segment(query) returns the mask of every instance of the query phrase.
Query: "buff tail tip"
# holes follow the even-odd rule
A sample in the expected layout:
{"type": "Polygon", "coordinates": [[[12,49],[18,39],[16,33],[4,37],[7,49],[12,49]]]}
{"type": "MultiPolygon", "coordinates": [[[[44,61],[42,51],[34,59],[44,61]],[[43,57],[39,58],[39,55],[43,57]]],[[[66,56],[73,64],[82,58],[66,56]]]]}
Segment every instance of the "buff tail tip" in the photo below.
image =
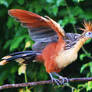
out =
{"type": "Polygon", "coordinates": [[[2,66],[6,64],[7,64],[7,60],[3,60],[1,61],[0,62],[0,66],[2,66]]]}
{"type": "Polygon", "coordinates": [[[8,63],[7,60],[7,59],[13,57],[11,56],[4,56],[0,62],[0,66],[2,66],[8,63]]]}

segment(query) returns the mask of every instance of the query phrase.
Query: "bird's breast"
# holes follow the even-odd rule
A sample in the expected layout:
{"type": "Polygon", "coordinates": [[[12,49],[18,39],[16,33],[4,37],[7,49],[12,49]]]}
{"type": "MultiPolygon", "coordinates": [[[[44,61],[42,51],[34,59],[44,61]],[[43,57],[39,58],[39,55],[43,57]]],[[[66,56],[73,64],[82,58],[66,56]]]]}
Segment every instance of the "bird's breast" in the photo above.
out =
{"type": "Polygon", "coordinates": [[[71,49],[60,51],[56,57],[56,62],[59,68],[63,68],[70,64],[77,59],[77,55],[78,56],[76,52],[75,53],[73,49],[75,48],[71,48],[71,49]]]}

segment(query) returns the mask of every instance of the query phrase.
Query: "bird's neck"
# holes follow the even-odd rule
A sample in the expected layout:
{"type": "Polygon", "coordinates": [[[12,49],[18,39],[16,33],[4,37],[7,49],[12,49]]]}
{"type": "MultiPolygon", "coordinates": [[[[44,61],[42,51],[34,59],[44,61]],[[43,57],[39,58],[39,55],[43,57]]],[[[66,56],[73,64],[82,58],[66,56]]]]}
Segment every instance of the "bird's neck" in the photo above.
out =
{"type": "Polygon", "coordinates": [[[78,52],[83,45],[89,38],[82,37],[78,40],[80,41],[76,41],[78,42],[73,46],[75,47],[73,47],[75,52],[78,52]]]}
{"type": "Polygon", "coordinates": [[[61,69],[65,67],[77,59],[77,56],[78,52],[88,38],[80,38],[78,42],[77,40],[77,42],[72,48],[65,50],[62,48],[63,46],[61,43],[61,49],[59,49],[58,54],[55,59],[56,62],[59,68],[61,68],[61,69]]]}

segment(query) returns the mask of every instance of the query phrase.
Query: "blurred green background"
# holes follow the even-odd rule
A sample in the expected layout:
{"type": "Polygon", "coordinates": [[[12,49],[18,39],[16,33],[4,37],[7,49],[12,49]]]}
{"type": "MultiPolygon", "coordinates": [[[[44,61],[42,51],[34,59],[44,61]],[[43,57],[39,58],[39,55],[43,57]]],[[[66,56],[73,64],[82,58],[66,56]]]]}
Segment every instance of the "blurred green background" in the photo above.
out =
{"type": "MultiPolygon", "coordinates": [[[[42,16],[44,16],[46,15],[50,17],[59,23],[64,28],[66,32],[76,32],[80,33],[82,32],[78,30],[79,27],[83,27],[82,24],[84,20],[91,21],[92,19],[92,0],[0,0],[0,58],[13,52],[19,51],[30,50],[31,50],[32,45],[33,43],[28,34],[28,32],[26,28],[21,27],[20,23],[16,22],[12,17],[8,16],[8,10],[11,9],[22,9],[30,11],[38,14],[42,16]]],[[[12,62],[4,66],[0,66],[0,85],[8,84],[17,83],[36,81],[46,80],[50,79],[49,75],[47,74],[43,65],[39,63],[33,63],[31,62],[27,67],[27,68],[26,72],[21,74],[20,64],[19,66],[18,63],[14,62],[12,62]]],[[[79,56],[76,62],[73,63],[64,69],[60,74],[63,76],[71,78],[74,77],[91,77],[92,75],[92,51],[92,41],[90,40],[85,43],[84,47],[80,50],[79,55],[79,56]]],[[[27,88],[17,88],[7,89],[0,91],[1,92],[45,92],[92,92],[92,82],[76,82],[74,83],[69,83],[69,85],[64,87],[60,86],[61,87],[54,86],[50,84],[51,85],[45,85],[35,86],[27,88]]]]}

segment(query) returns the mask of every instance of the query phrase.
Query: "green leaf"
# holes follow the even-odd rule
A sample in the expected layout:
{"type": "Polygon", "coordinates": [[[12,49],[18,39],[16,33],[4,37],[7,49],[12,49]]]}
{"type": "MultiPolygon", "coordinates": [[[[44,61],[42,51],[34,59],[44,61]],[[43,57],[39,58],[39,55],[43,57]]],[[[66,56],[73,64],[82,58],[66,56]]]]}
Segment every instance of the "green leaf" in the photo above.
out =
{"type": "Polygon", "coordinates": [[[92,89],[92,81],[88,81],[87,85],[88,84],[86,87],[86,90],[89,91],[91,91],[92,89]]]}
{"type": "Polygon", "coordinates": [[[30,88],[28,89],[29,88],[25,89],[22,88],[21,90],[20,88],[18,92],[31,92],[30,88]]]}
{"type": "Polygon", "coordinates": [[[58,12],[58,7],[57,6],[53,6],[52,9],[53,14],[56,16],[58,12]]]}
{"type": "Polygon", "coordinates": [[[17,48],[18,48],[18,47],[25,37],[26,36],[21,36],[19,37],[15,37],[12,41],[10,47],[10,51],[12,51],[17,48]]]}
{"type": "Polygon", "coordinates": [[[92,39],[88,39],[85,43],[86,44],[90,43],[92,40],[92,39]]]}
{"type": "Polygon", "coordinates": [[[49,3],[54,3],[55,0],[45,0],[49,3]]]}
{"type": "Polygon", "coordinates": [[[62,25],[64,26],[69,23],[74,24],[76,23],[76,21],[74,17],[72,16],[68,16],[64,17],[64,19],[62,21],[62,25]]]}
{"type": "Polygon", "coordinates": [[[9,6],[8,2],[5,0],[0,0],[0,4],[2,4],[7,7],[9,6]]]}
{"type": "Polygon", "coordinates": [[[92,74],[92,62],[89,63],[90,71],[92,74]]]}
{"type": "Polygon", "coordinates": [[[24,0],[17,0],[17,1],[20,5],[24,4],[24,0]]]}
{"type": "MultiPolygon", "coordinates": [[[[24,64],[20,66],[18,70],[18,74],[21,75],[21,74],[25,74],[26,70],[26,64],[24,64]]],[[[17,61],[20,62],[22,61],[17,61]]]]}
{"type": "Polygon", "coordinates": [[[6,49],[10,46],[12,40],[8,40],[5,44],[3,48],[6,49]]]}
{"type": "Polygon", "coordinates": [[[84,0],[73,0],[73,1],[78,3],[82,1],[86,1],[84,0]]]}
{"type": "Polygon", "coordinates": [[[7,0],[8,4],[10,5],[13,1],[14,0],[7,0]]]}
{"type": "Polygon", "coordinates": [[[7,75],[8,77],[7,71],[4,71],[4,72],[0,74],[0,85],[2,85],[2,84],[6,78],[7,75]]]}
{"type": "Polygon", "coordinates": [[[62,27],[66,26],[64,25],[62,20],[59,20],[58,22],[62,27]]]}
{"type": "Polygon", "coordinates": [[[7,25],[9,29],[13,26],[14,18],[13,20],[10,16],[8,19],[7,25]]]}
{"type": "Polygon", "coordinates": [[[81,54],[80,56],[80,60],[81,60],[85,59],[83,58],[87,56],[86,54],[81,54]]]}
{"type": "Polygon", "coordinates": [[[66,4],[64,0],[56,0],[56,5],[59,6],[65,6],[66,4]]]}
{"type": "Polygon", "coordinates": [[[78,89],[74,89],[73,92],[80,92],[80,90],[78,89]]]}
{"type": "Polygon", "coordinates": [[[79,84],[78,87],[78,89],[82,88],[85,84],[79,84]]]}
{"type": "Polygon", "coordinates": [[[68,19],[65,17],[62,21],[62,26],[64,26],[69,23],[68,19]]]}
{"type": "Polygon", "coordinates": [[[91,74],[92,72],[92,62],[88,62],[90,63],[84,64],[81,68],[80,73],[82,73],[83,72],[85,68],[89,67],[90,69],[91,74]]]}
{"type": "Polygon", "coordinates": [[[89,65],[89,63],[85,64],[81,67],[80,73],[82,73],[86,67],[87,68],[89,65]]]}

